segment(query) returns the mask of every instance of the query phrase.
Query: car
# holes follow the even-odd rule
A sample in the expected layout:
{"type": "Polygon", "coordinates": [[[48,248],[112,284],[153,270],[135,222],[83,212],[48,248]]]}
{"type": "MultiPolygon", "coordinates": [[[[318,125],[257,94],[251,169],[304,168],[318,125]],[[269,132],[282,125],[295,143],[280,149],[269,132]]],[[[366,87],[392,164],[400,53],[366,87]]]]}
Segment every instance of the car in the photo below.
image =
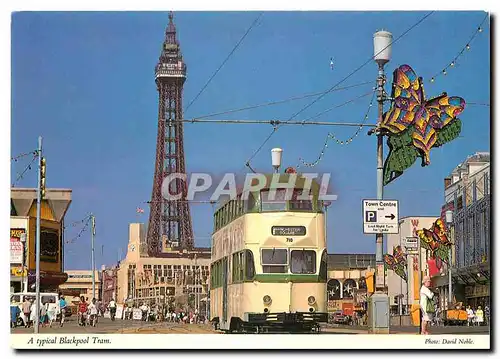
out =
{"type": "Polygon", "coordinates": [[[343,312],[341,311],[335,311],[333,315],[333,323],[336,324],[345,324],[343,325],[349,324],[352,320],[350,316],[348,315],[343,314],[343,312]]]}

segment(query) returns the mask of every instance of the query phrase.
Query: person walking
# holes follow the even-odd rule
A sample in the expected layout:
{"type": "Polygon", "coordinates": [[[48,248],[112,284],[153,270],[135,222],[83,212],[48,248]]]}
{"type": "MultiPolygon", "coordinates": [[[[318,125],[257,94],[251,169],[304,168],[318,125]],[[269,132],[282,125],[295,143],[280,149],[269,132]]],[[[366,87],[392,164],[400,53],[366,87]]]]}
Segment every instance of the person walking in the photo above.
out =
{"type": "Polygon", "coordinates": [[[108,305],[110,312],[110,317],[113,322],[115,320],[116,310],[116,303],[114,299],[115,298],[112,298],[108,305]]]}
{"type": "Polygon", "coordinates": [[[81,326],[85,326],[86,318],[86,314],[88,310],[88,305],[86,301],[84,296],[82,296],[80,297],[80,301],[78,304],[78,324],[81,326]]]}
{"type": "Polygon", "coordinates": [[[90,320],[89,321],[91,326],[94,327],[96,326],[97,322],[97,318],[98,310],[95,297],[93,298],[91,303],[90,303],[88,307],[88,311],[90,316],[90,320]]]}
{"type": "Polygon", "coordinates": [[[66,314],[67,304],[63,295],[61,293],[59,300],[59,310],[60,318],[59,316],[60,323],[60,327],[63,327],[65,319],[66,314]]]}
{"type": "Polygon", "coordinates": [[[473,325],[474,317],[474,312],[469,305],[466,309],[467,317],[467,326],[469,326],[473,325]]]}
{"type": "Polygon", "coordinates": [[[11,319],[11,328],[16,328],[17,324],[17,320],[21,311],[15,300],[13,299],[10,307],[11,319]]]}
{"type": "Polygon", "coordinates": [[[422,312],[422,326],[421,335],[430,335],[428,328],[433,319],[435,312],[435,308],[433,299],[435,294],[431,290],[431,281],[430,277],[426,276],[423,279],[423,284],[420,290],[420,308],[422,312]]]}
{"type": "MultiPolygon", "coordinates": [[[[56,319],[57,305],[56,303],[48,302],[46,304],[46,310],[48,323],[50,328],[52,327],[52,324],[55,319],[56,319]]],[[[51,300],[54,300],[52,297],[51,300]]]]}
{"type": "Polygon", "coordinates": [[[475,313],[476,322],[478,326],[482,326],[484,321],[484,314],[482,308],[481,310],[481,306],[478,306],[478,308],[475,313]]]}
{"type": "Polygon", "coordinates": [[[24,315],[24,322],[25,328],[29,328],[30,326],[30,318],[31,308],[32,304],[31,303],[28,299],[26,296],[22,305],[22,311],[24,315]]]}

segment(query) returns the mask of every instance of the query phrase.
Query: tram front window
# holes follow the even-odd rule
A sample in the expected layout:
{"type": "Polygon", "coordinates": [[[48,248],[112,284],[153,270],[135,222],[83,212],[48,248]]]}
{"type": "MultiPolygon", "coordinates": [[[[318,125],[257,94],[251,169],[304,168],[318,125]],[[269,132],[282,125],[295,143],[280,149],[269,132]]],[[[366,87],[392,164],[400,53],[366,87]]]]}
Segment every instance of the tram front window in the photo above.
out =
{"type": "Polygon", "coordinates": [[[312,250],[291,250],[291,273],[298,274],[312,274],[316,272],[316,252],[312,250]]]}
{"type": "Polygon", "coordinates": [[[263,271],[263,273],[287,273],[288,259],[288,249],[281,249],[273,248],[271,249],[262,249],[261,255],[261,259],[263,271]]]}

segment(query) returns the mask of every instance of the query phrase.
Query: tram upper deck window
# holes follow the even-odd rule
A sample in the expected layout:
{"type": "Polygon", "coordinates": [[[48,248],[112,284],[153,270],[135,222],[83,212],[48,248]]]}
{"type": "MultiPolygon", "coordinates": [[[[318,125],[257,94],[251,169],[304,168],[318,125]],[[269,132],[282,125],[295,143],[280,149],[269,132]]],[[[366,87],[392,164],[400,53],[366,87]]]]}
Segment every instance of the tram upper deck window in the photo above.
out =
{"type": "Polygon", "coordinates": [[[301,189],[294,189],[293,196],[292,194],[292,199],[290,202],[290,210],[307,211],[312,211],[313,209],[312,200],[310,199],[303,199],[301,198],[306,198],[312,196],[309,192],[310,191],[304,191],[301,189]]]}
{"type": "Polygon", "coordinates": [[[261,260],[263,271],[263,273],[287,273],[288,259],[288,249],[281,249],[273,248],[271,249],[261,249],[261,260]]]}
{"type": "Polygon", "coordinates": [[[272,211],[286,211],[286,189],[277,189],[272,191],[266,190],[261,191],[261,209],[263,212],[272,211]]]}
{"type": "Polygon", "coordinates": [[[291,273],[298,274],[312,274],[316,272],[316,252],[312,250],[291,250],[291,273]]]}

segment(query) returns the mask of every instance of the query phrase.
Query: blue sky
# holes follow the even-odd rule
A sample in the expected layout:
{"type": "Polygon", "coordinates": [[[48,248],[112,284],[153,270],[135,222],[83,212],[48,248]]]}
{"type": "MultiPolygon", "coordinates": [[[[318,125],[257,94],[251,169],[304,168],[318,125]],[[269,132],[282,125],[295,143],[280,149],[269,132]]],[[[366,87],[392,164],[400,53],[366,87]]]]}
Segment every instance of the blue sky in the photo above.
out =
{"type": "MultiPolygon", "coordinates": [[[[44,137],[44,153],[47,159],[47,186],[57,188],[72,188],[73,202],[67,215],[67,222],[81,220],[89,211],[96,215],[97,264],[114,264],[121,248],[124,254],[128,239],[128,224],[140,220],[147,223],[148,207],[143,202],[150,200],[155,156],[158,97],[154,80],[154,67],[158,60],[168,19],[167,12],[51,13],[14,13],[12,20],[12,155],[34,150],[39,134],[44,137]],[[136,213],[136,207],[146,208],[146,213],[139,218],[136,213]]],[[[328,89],[369,59],[373,52],[373,33],[382,28],[391,31],[395,38],[424,16],[423,12],[265,12],[257,24],[184,117],[189,118],[328,89]],[[334,59],[334,70],[330,69],[330,57],[334,59]]],[[[314,170],[320,173],[331,173],[333,190],[338,196],[328,212],[328,248],[331,253],[375,253],[374,235],[363,235],[361,207],[362,199],[376,197],[376,139],[363,132],[348,146],[330,144],[323,159],[314,170]]],[[[463,122],[462,137],[443,147],[431,151],[431,166],[423,168],[417,163],[402,176],[385,188],[385,198],[400,200],[400,217],[438,215],[443,201],[443,178],[469,154],[490,150],[490,107],[469,105],[460,117],[463,122]]],[[[191,101],[257,16],[255,12],[177,12],[175,19],[182,51],[188,67],[188,77],[184,87],[184,106],[191,101]]],[[[389,82],[396,67],[407,62],[425,80],[442,70],[465,45],[486,14],[482,12],[436,12],[393,45],[391,61],[386,67],[389,82]]],[[[184,142],[188,172],[207,172],[217,175],[232,171],[241,172],[245,162],[273,129],[268,125],[186,124],[184,142]]],[[[433,84],[426,83],[427,98],[445,92],[463,97],[467,102],[490,103],[490,27],[485,21],[483,31],[471,44],[471,48],[445,76],[439,76],[433,84]]],[[[270,170],[270,149],[278,146],[284,149],[284,166],[296,166],[299,157],[312,162],[318,157],[328,130],[340,138],[349,138],[355,129],[349,127],[285,126],[276,133],[252,162],[252,167],[260,171],[270,170]]],[[[312,101],[307,99],[216,117],[230,119],[285,120],[312,101]]],[[[331,92],[296,118],[303,119],[371,91],[371,84],[347,90],[331,92]]],[[[90,232],[86,231],[75,243],[66,246],[66,269],[90,269],[90,232]]],[[[319,117],[318,121],[361,122],[371,100],[369,95],[319,117]]],[[[212,207],[193,203],[191,210],[197,246],[208,246],[212,227],[212,207]]],[[[340,86],[375,80],[377,72],[376,63],[368,63],[340,86]]],[[[16,186],[35,187],[36,172],[31,169],[16,186]]],[[[26,158],[10,166],[12,182],[30,160],[26,158]]],[[[72,239],[82,227],[78,226],[66,231],[66,239],[72,239]]],[[[372,106],[369,122],[376,122],[376,106],[372,106]]]]}

